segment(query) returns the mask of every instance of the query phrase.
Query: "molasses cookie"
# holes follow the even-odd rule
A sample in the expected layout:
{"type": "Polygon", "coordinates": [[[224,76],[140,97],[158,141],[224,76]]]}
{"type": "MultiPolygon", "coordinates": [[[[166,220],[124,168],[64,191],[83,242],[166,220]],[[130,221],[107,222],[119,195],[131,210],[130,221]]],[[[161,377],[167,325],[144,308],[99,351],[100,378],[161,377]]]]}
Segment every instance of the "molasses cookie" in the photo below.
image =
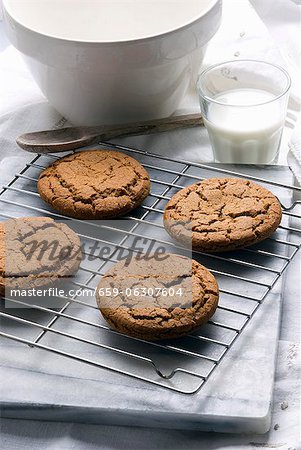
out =
{"type": "Polygon", "coordinates": [[[7,289],[25,289],[38,288],[51,284],[57,280],[71,276],[78,270],[82,257],[80,239],[66,224],[56,223],[52,218],[36,217],[30,218],[21,218],[11,219],[0,223],[0,295],[4,295],[9,293],[7,289]]]}
{"type": "Polygon", "coordinates": [[[166,254],[160,260],[153,256],[132,258],[128,265],[127,260],[118,262],[103,276],[98,286],[96,296],[98,306],[103,316],[113,329],[128,335],[146,340],[155,340],[175,338],[188,334],[209,320],[217,308],[219,295],[218,285],[213,275],[203,266],[197,262],[186,257],[172,254],[166,254]]]}
{"type": "Polygon", "coordinates": [[[185,244],[192,245],[192,249],[208,252],[220,252],[238,249],[260,242],[270,236],[280,224],[282,215],[281,206],[278,200],[270,191],[248,180],[232,178],[213,178],[194,184],[183,189],[173,196],[165,208],[164,219],[165,228],[172,237],[185,244]]]}
{"type": "Polygon", "coordinates": [[[82,219],[102,219],[113,218],[127,213],[137,207],[149,195],[150,183],[148,173],[136,160],[129,156],[120,152],[108,150],[91,150],[78,152],[58,160],[41,173],[38,182],[38,191],[42,199],[58,211],[69,216],[82,219]]]}

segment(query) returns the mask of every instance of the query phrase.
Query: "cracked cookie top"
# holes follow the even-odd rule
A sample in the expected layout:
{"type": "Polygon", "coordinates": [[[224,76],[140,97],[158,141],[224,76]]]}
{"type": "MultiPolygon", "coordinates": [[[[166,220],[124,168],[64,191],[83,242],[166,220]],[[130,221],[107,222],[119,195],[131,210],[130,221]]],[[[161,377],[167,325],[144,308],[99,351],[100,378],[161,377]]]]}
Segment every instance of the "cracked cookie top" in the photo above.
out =
{"type": "Polygon", "coordinates": [[[32,217],[30,218],[21,218],[11,219],[0,223],[0,293],[4,294],[5,289],[9,288],[16,289],[28,289],[42,287],[59,279],[72,276],[77,270],[81,261],[82,256],[80,238],[65,224],[55,222],[53,219],[44,217],[32,217]]]}
{"type": "Polygon", "coordinates": [[[124,260],[117,263],[103,276],[97,288],[96,299],[101,312],[113,329],[138,338],[149,340],[154,340],[174,338],[185,335],[209,320],[214,313],[218,303],[218,286],[214,277],[206,268],[194,260],[186,257],[172,254],[166,254],[159,259],[154,256],[143,256],[132,258],[129,264],[124,260]]]}
{"type": "Polygon", "coordinates": [[[248,180],[233,178],[213,178],[194,184],[183,189],[173,196],[166,206],[164,216],[164,225],[169,234],[181,242],[190,246],[194,249],[207,252],[215,252],[239,249],[259,242],[270,236],[277,228],[281,221],[282,213],[281,206],[277,198],[268,190],[248,180]]]}
{"type": "Polygon", "coordinates": [[[78,152],[58,160],[41,173],[38,182],[38,191],[43,200],[59,211],[72,217],[84,219],[100,219],[113,218],[125,214],[138,206],[149,194],[150,184],[148,173],[136,160],[129,156],[120,152],[108,150],[91,150],[78,152]]]}

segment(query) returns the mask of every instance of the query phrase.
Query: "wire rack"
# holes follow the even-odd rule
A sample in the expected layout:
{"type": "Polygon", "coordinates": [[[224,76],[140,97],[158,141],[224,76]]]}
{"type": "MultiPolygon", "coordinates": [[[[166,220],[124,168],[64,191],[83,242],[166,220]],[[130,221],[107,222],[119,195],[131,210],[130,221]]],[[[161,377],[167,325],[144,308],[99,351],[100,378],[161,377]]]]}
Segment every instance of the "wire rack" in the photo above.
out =
{"type": "MultiPolygon", "coordinates": [[[[2,301],[0,313],[1,321],[0,336],[96,367],[183,394],[193,394],[199,391],[228,353],[271,291],[301,246],[300,201],[295,199],[301,188],[290,184],[284,184],[275,179],[259,178],[252,173],[234,172],[222,166],[193,163],[115,144],[103,143],[102,147],[120,150],[138,159],[149,172],[152,184],[151,193],[144,203],[123,220],[92,222],[73,219],[69,222],[81,238],[82,242],[96,242],[109,245],[111,250],[108,256],[90,263],[85,258],[73,283],[79,291],[72,297],[57,297],[55,307],[17,299],[7,299],[11,307],[7,309],[2,301]],[[256,181],[270,189],[278,196],[283,208],[283,220],[277,232],[263,242],[243,250],[224,254],[207,254],[194,251],[192,256],[211,270],[220,285],[221,298],[216,314],[205,326],[185,338],[162,342],[148,342],[122,335],[110,329],[100,316],[94,298],[82,299],[79,292],[96,288],[100,277],[116,259],[117,250],[130,250],[134,238],[153,240],[164,245],[174,253],[183,252],[182,247],[171,239],[164,230],[162,216],[165,205],[172,195],[180,189],[195,182],[217,176],[230,176],[247,178],[256,181]]],[[[1,213],[2,220],[14,217],[36,216],[49,216],[57,220],[67,220],[66,217],[51,210],[42,202],[36,190],[36,181],[40,172],[59,156],[51,155],[37,155],[0,191],[1,213]]]]}

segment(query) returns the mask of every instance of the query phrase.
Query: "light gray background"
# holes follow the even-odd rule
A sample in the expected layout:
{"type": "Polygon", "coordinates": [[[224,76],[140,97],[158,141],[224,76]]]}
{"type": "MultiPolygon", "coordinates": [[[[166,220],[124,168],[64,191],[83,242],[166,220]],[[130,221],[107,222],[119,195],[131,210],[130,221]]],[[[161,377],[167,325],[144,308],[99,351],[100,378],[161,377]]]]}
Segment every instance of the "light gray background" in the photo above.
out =
{"type": "MultiPolygon", "coordinates": [[[[74,424],[65,424],[1,419],[1,448],[5,450],[38,449],[126,449],[153,450],[234,449],[241,450],[275,448],[283,450],[301,449],[299,432],[300,392],[300,275],[300,261],[296,260],[288,272],[285,291],[285,296],[273,408],[273,423],[271,431],[266,436],[242,436],[218,435],[185,431],[174,431],[74,424]],[[287,402],[288,406],[285,410],[281,408],[282,402],[287,402]]],[[[21,60],[13,50],[8,48],[8,44],[4,36],[2,23],[0,21],[0,78],[0,116],[0,160],[9,156],[0,167],[1,185],[11,178],[18,165],[22,165],[22,154],[16,147],[13,140],[18,132],[36,128],[51,127],[60,122],[60,116],[47,105],[24,68],[21,60]],[[11,74],[11,83],[8,82],[11,74]]],[[[287,66],[293,78],[298,75],[299,51],[298,39],[300,34],[299,7],[289,0],[252,0],[252,3],[267,26],[275,44],[287,66]]],[[[157,137],[139,138],[127,141],[154,151],[160,148],[167,150],[177,142],[179,154],[192,159],[210,161],[211,153],[203,149],[201,156],[198,149],[203,145],[204,140],[194,133],[177,135],[170,137],[157,137]]],[[[247,9],[247,0],[223,0],[228,2],[236,3],[238,12],[234,26],[239,22],[243,26],[252,23],[251,10],[247,9]],[[242,19],[239,14],[246,14],[242,19]]],[[[258,22],[254,34],[264,35],[264,26],[258,22]]],[[[262,49],[262,41],[254,39],[249,44],[262,49]]],[[[267,51],[274,55],[275,49],[271,40],[267,45],[267,51]]],[[[197,105],[184,105],[182,111],[195,109],[197,105]]],[[[282,150],[282,163],[285,158],[285,149],[282,150]]],[[[247,50],[242,45],[242,51],[247,50]]]]}

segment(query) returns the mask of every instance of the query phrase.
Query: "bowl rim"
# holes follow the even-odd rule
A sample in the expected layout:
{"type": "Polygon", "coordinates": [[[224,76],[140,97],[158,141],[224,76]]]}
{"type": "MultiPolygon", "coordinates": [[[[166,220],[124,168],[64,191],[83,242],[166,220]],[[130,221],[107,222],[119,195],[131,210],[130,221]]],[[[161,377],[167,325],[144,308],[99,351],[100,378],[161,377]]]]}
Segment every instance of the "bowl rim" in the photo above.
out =
{"type": "Polygon", "coordinates": [[[205,10],[195,18],[187,22],[182,25],[175,28],[169,29],[158,34],[149,35],[144,37],[128,39],[118,40],[99,41],[91,40],[71,39],[49,34],[43,33],[32,28],[17,20],[9,9],[9,4],[10,0],[2,0],[2,5],[4,13],[4,21],[6,13],[14,23],[28,32],[39,36],[45,38],[71,44],[96,45],[111,45],[130,44],[141,43],[171,35],[184,30],[192,26],[207,15],[220,3],[220,9],[222,9],[222,4],[223,0],[210,0],[209,4],[205,10]]]}

